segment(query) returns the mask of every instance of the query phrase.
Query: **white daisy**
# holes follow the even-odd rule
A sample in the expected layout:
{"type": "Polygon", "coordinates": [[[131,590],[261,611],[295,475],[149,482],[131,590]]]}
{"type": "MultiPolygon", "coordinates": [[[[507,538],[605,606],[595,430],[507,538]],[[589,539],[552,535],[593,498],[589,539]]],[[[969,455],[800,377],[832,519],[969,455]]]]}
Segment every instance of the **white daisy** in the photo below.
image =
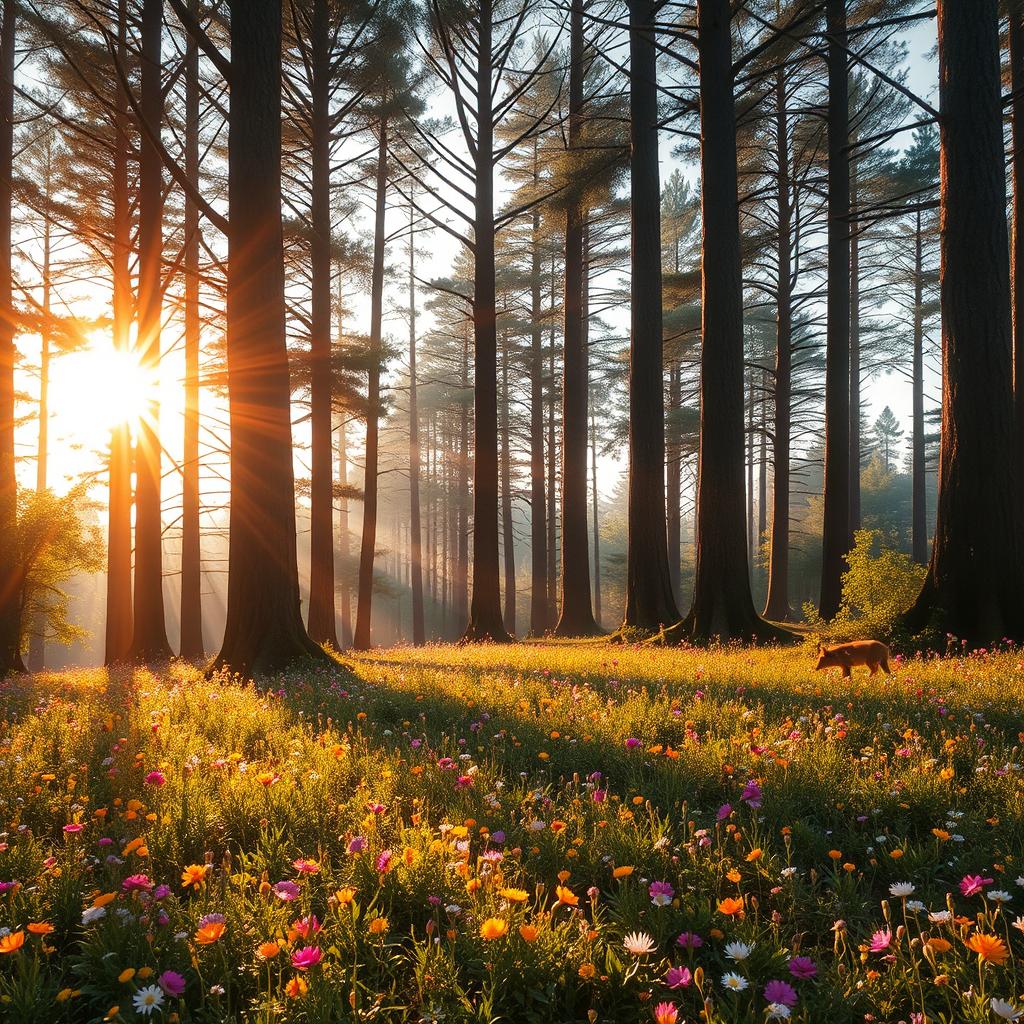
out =
{"type": "Polygon", "coordinates": [[[919,900],[908,900],[906,904],[907,910],[913,913],[920,913],[926,910],[925,904],[919,900]]]}
{"type": "Polygon", "coordinates": [[[754,943],[748,944],[738,941],[728,943],[725,947],[725,952],[727,956],[735,961],[741,961],[747,958],[754,947],[754,943]]]}
{"type": "Polygon", "coordinates": [[[915,886],[908,881],[904,882],[898,882],[892,883],[889,887],[890,894],[894,897],[907,897],[911,895],[915,892],[915,886]]]}
{"type": "Polygon", "coordinates": [[[722,976],[722,983],[725,988],[735,992],[740,992],[748,988],[749,984],[746,978],[734,972],[729,972],[722,976]]]}
{"type": "Polygon", "coordinates": [[[987,898],[992,901],[999,903],[1005,903],[1011,901],[1012,897],[1010,893],[1004,890],[993,890],[987,893],[987,898]]]}
{"type": "Polygon", "coordinates": [[[1011,1003],[1001,999],[994,997],[990,999],[990,1007],[992,1011],[998,1017],[1004,1020],[1011,1021],[1018,1021],[1024,1018],[1024,1010],[1016,1009],[1011,1003]]]}
{"type": "Polygon", "coordinates": [[[82,914],[82,924],[87,925],[95,921],[100,919],[106,915],[106,907],[93,907],[85,908],[82,914]]]}
{"type": "Polygon", "coordinates": [[[949,910],[941,910],[934,912],[930,912],[928,916],[929,920],[934,923],[948,923],[951,918],[951,914],[949,910]]]}
{"type": "Polygon", "coordinates": [[[133,998],[134,1009],[143,1016],[147,1016],[160,1007],[164,1000],[164,994],[161,988],[154,984],[143,988],[136,992],[133,998]]]}
{"type": "Polygon", "coordinates": [[[635,956],[642,956],[650,954],[656,949],[656,944],[651,936],[647,933],[638,931],[629,933],[624,937],[623,944],[626,951],[635,956]]]}

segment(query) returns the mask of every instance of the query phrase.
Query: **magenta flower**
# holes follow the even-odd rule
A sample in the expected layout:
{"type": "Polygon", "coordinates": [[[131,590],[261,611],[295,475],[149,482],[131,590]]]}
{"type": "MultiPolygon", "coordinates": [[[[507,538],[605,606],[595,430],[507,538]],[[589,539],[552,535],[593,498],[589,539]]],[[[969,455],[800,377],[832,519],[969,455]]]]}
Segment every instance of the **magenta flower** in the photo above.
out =
{"type": "Polygon", "coordinates": [[[299,886],[294,881],[284,880],[275,884],[272,889],[275,895],[284,902],[291,902],[298,898],[300,894],[299,886]]]}
{"type": "Polygon", "coordinates": [[[756,781],[751,780],[747,782],[741,795],[741,800],[745,802],[751,807],[756,809],[760,807],[762,802],[762,792],[761,788],[756,781]]]}
{"type": "Polygon", "coordinates": [[[359,836],[355,836],[347,843],[347,853],[354,855],[364,852],[367,846],[366,838],[359,836]]]}
{"type": "Polygon", "coordinates": [[[592,801],[599,804],[605,803],[607,796],[607,791],[603,789],[595,789],[592,794],[592,801]]]}
{"type": "Polygon", "coordinates": [[[672,989],[688,987],[692,981],[692,974],[689,968],[685,967],[670,967],[667,971],[665,976],[664,983],[667,987],[672,989]]]}
{"type": "Polygon", "coordinates": [[[765,985],[764,996],[769,1003],[778,1003],[790,1007],[796,1004],[798,997],[794,988],[787,982],[780,980],[771,980],[765,985]]]}
{"type": "Polygon", "coordinates": [[[679,946],[686,949],[693,950],[697,949],[703,946],[703,940],[699,934],[687,931],[679,935],[676,941],[679,946]]]}
{"type": "Polygon", "coordinates": [[[790,959],[788,967],[792,976],[801,980],[806,980],[813,979],[817,974],[817,967],[811,958],[804,956],[795,956],[790,959]]]}
{"type": "Polygon", "coordinates": [[[291,959],[292,966],[298,970],[303,971],[315,966],[321,962],[322,958],[322,952],[317,946],[306,946],[294,952],[291,959]]]}
{"type": "Polygon", "coordinates": [[[126,892],[144,891],[147,892],[153,889],[154,883],[144,874],[134,874],[125,878],[122,883],[122,889],[126,892]]]}
{"type": "Polygon", "coordinates": [[[719,809],[716,816],[717,821],[722,821],[729,817],[732,812],[731,804],[725,802],[719,809]]]}
{"type": "Polygon", "coordinates": [[[378,856],[376,860],[376,870],[382,874],[386,873],[389,869],[393,856],[391,850],[383,850],[378,856]]]}
{"type": "Polygon", "coordinates": [[[76,834],[80,832],[84,829],[84,825],[77,823],[70,823],[62,827],[65,834],[76,834]]]}
{"type": "Polygon", "coordinates": [[[890,929],[879,929],[872,934],[870,945],[870,952],[882,952],[889,948],[892,940],[892,934],[890,929]]]}
{"type": "Polygon", "coordinates": [[[959,885],[961,893],[965,896],[972,896],[983,892],[984,886],[993,884],[993,878],[984,878],[979,875],[965,875],[959,885]]]}
{"type": "Polygon", "coordinates": [[[294,861],[292,867],[300,874],[314,874],[320,872],[320,865],[316,862],[301,858],[294,861]]]}
{"type": "Polygon", "coordinates": [[[307,939],[320,932],[322,927],[318,919],[315,914],[311,914],[292,922],[291,926],[294,931],[303,938],[307,939]]]}
{"type": "Polygon", "coordinates": [[[155,770],[150,772],[146,775],[144,780],[146,784],[158,787],[165,785],[166,781],[166,777],[162,772],[155,770]]]}
{"type": "Polygon", "coordinates": [[[157,983],[166,995],[173,998],[181,996],[184,992],[186,987],[186,982],[183,976],[176,972],[168,970],[162,973],[157,979],[157,983]]]}
{"type": "Polygon", "coordinates": [[[674,889],[670,883],[659,881],[655,881],[650,884],[649,889],[649,894],[653,905],[661,907],[666,906],[671,903],[674,896],[674,889]]]}
{"type": "Polygon", "coordinates": [[[630,737],[625,740],[625,746],[629,749],[633,749],[641,745],[641,740],[635,737],[630,737]]]}

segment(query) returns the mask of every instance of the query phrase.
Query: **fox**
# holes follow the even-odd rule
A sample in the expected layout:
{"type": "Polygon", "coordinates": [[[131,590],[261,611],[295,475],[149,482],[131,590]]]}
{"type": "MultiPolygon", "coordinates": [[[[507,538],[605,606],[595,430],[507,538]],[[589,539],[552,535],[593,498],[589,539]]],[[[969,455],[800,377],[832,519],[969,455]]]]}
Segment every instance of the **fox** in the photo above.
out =
{"type": "Polygon", "coordinates": [[[870,640],[860,640],[840,644],[830,647],[819,644],[819,655],[815,670],[824,670],[834,667],[841,667],[843,678],[850,677],[853,667],[863,665],[868,667],[872,676],[881,668],[886,674],[890,674],[889,662],[890,652],[888,646],[880,641],[870,640]]]}

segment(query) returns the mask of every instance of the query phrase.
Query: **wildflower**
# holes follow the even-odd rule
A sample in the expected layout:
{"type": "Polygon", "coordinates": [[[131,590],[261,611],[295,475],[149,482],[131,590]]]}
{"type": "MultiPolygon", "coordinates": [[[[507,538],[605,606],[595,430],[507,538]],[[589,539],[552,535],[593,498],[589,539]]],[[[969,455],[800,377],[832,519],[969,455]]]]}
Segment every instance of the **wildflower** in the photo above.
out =
{"type": "Polygon", "coordinates": [[[635,737],[630,737],[625,740],[625,746],[629,749],[633,749],[641,745],[641,740],[635,737]]]}
{"type": "Polygon", "coordinates": [[[361,836],[354,836],[349,841],[346,848],[348,854],[352,855],[356,855],[365,851],[367,846],[367,842],[365,838],[361,836]]]}
{"type": "Polygon", "coordinates": [[[952,943],[941,937],[936,936],[927,940],[925,945],[935,953],[944,953],[949,951],[952,947],[952,943]]]}
{"type": "Polygon", "coordinates": [[[1016,1009],[1013,1004],[1004,1000],[994,997],[990,998],[990,1009],[1001,1019],[1009,1021],[1018,1021],[1024,1018],[1024,1010],[1016,1009]]]}
{"type": "Polygon", "coordinates": [[[303,971],[315,966],[321,962],[322,958],[322,953],[318,946],[305,946],[295,951],[291,958],[292,966],[298,970],[303,971]]]}
{"type": "Polygon", "coordinates": [[[787,1008],[794,1006],[798,999],[796,991],[788,982],[781,980],[771,980],[766,985],[764,991],[764,998],[770,1003],[784,1004],[787,1008]]]}
{"type": "Polygon", "coordinates": [[[692,981],[692,974],[689,968],[685,967],[670,967],[666,972],[664,983],[667,987],[672,989],[688,987],[692,981]]]}
{"type": "Polygon", "coordinates": [[[135,976],[136,972],[134,968],[129,967],[121,971],[117,978],[118,982],[123,984],[132,980],[135,976]]]}
{"type": "Polygon", "coordinates": [[[572,890],[560,885],[554,889],[558,904],[573,907],[577,906],[579,902],[579,898],[572,890]]]}
{"type": "Polygon", "coordinates": [[[500,896],[512,903],[523,903],[528,899],[529,895],[526,890],[515,888],[506,888],[499,891],[500,896]]]}
{"type": "Polygon", "coordinates": [[[756,809],[760,807],[762,803],[762,790],[758,783],[753,780],[749,780],[746,784],[740,798],[743,802],[747,803],[750,807],[756,809]]]}
{"type": "Polygon", "coordinates": [[[993,963],[999,965],[1004,964],[1009,955],[1008,950],[1003,940],[997,936],[980,933],[974,933],[966,943],[967,947],[977,954],[980,962],[993,963]]]}
{"type": "Polygon", "coordinates": [[[670,883],[655,881],[650,884],[649,889],[649,893],[652,905],[662,907],[670,904],[674,896],[674,890],[670,883]]]}
{"type": "Polygon", "coordinates": [[[102,906],[93,906],[84,910],[82,914],[82,925],[88,925],[100,919],[106,915],[106,909],[102,906]]]}
{"type": "Polygon", "coordinates": [[[388,919],[385,917],[379,917],[374,919],[370,922],[368,927],[371,934],[377,935],[382,934],[388,930],[388,919]]]}
{"type": "Polygon", "coordinates": [[[730,897],[723,900],[718,903],[718,908],[720,912],[727,916],[734,916],[742,913],[744,905],[743,897],[735,898],[730,897]]]}
{"type": "Polygon", "coordinates": [[[207,869],[205,865],[193,864],[186,867],[181,874],[182,884],[183,888],[193,887],[198,889],[205,880],[207,869]]]}
{"type": "Polygon", "coordinates": [[[315,935],[321,931],[322,927],[318,919],[315,914],[311,914],[292,922],[291,927],[295,933],[303,938],[307,939],[315,935]]]}
{"type": "Polygon", "coordinates": [[[656,944],[651,936],[645,932],[636,931],[628,934],[624,937],[623,944],[626,951],[635,956],[644,956],[653,952],[656,948],[656,944]]]}
{"type": "Polygon", "coordinates": [[[162,787],[167,782],[166,777],[162,772],[155,770],[150,772],[146,775],[144,780],[147,785],[151,785],[157,787],[162,787]]]}
{"type": "Polygon", "coordinates": [[[136,1012],[144,1016],[148,1016],[161,1006],[164,1000],[164,991],[157,985],[149,985],[136,992],[133,997],[133,1004],[136,1012]]]}
{"type": "Polygon", "coordinates": [[[771,1002],[766,1009],[766,1021],[773,1021],[788,1020],[791,1016],[791,1010],[789,1006],[780,1002],[771,1002]]]}
{"type": "Polygon", "coordinates": [[[508,929],[508,925],[506,921],[500,918],[492,918],[485,919],[480,928],[480,936],[484,939],[490,941],[504,937],[508,929]]]}
{"type": "Polygon", "coordinates": [[[305,978],[300,975],[293,978],[286,984],[285,989],[286,994],[289,998],[296,999],[305,995],[308,991],[308,983],[305,978]]]}
{"type": "Polygon", "coordinates": [[[929,912],[928,917],[929,921],[933,923],[948,923],[951,919],[951,914],[949,910],[939,910],[941,911],[929,912]]]}
{"type": "Polygon", "coordinates": [[[274,958],[280,953],[281,949],[280,945],[275,941],[269,941],[261,944],[257,948],[256,952],[258,957],[263,960],[268,960],[274,958]]]}
{"type": "Polygon", "coordinates": [[[168,996],[174,998],[181,996],[184,992],[186,987],[186,982],[183,976],[174,971],[168,970],[162,973],[157,979],[157,983],[164,993],[168,996]]]}
{"type": "Polygon", "coordinates": [[[195,935],[195,940],[198,945],[210,945],[217,942],[224,934],[226,930],[226,924],[221,920],[212,920],[200,923],[200,925],[195,935]]]}
{"type": "Polygon", "coordinates": [[[915,891],[915,886],[909,882],[896,882],[889,885],[889,892],[893,897],[904,898],[912,895],[915,891]]]}
{"type": "Polygon", "coordinates": [[[724,820],[730,816],[732,812],[731,804],[727,803],[721,805],[716,814],[716,820],[720,822],[724,820]]]}
{"type": "Polygon", "coordinates": [[[703,941],[700,935],[692,932],[684,932],[679,935],[676,941],[679,946],[685,949],[694,950],[703,946],[703,941]]]}
{"type": "Polygon", "coordinates": [[[992,890],[987,894],[987,898],[991,901],[998,903],[1006,903],[1011,901],[1012,897],[1009,892],[1002,890],[992,890]]]}
{"type": "Polygon", "coordinates": [[[340,906],[346,906],[352,904],[356,893],[355,889],[349,887],[345,887],[336,891],[334,895],[335,902],[340,906]]]}
{"type": "Polygon", "coordinates": [[[135,874],[127,877],[122,881],[122,888],[126,893],[137,892],[150,892],[154,887],[154,883],[144,874],[135,874]]]}
{"type": "Polygon", "coordinates": [[[728,972],[722,976],[722,983],[724,987],[734,992],[742,992],[750,985],[746,978],[734,972],[728,972]]]}
{"type": "Polygon", "coordinates": [[[77,823],[70,823],[63,826],[63,831],[65,834],[72,835],[80,832],[84,829],[84,825],[77,823]]]}
{"type": "Polygon", "coordinates": [[[613,879],[620,879],[628,877],[632,875],[634,871],[634,867],[632,865],[616,866],[612,872],[613,879]]]}
{"type": "Polygon", "coordinates": [[[596,975],[596,968],[593,963],[588,962],[581,965],[578,969],[578,976],[584,980],[592,980],[596,975]]]}
{"type": "Polygon", "coordinates": [[[790,972],[793,977],[802,980],[810,980],[817,976],[817,967],[811,958],[804,956],[795,956],[790,959],[788,966],[790,972]]]}
{"type": "Polygon", "coordinates": [[[47,922],[32,922],[27,925],[27,931],[32,934],[39,935],[47,935],[53,933],[54,929],[53,925],[47,922]]]}
{"type": "Polygon", "coordinates": [[[872,935],[870,945],[870,952],[882,952],[889,948],[892,940],[892,934],[890,929],[878,929],[872,935]]]}
{"type": "Polygon", "coordinates": [[[24,945],[25,937],[24,931],[19,931],[7,934],[0,937],[0,954],[11,954],[17,951],[24,945]]]}
{"type": "Polygon", "coordinates": [[[755,848],[746,855],[745,860],[749,863],[758,862],[763,856],[763,852],[761,848],[755,848]]]}
{"type": "Polygon", "coordinates": [[[739,941],[729,942],[725,947],[725,953],[731,959],[738,962],[747,958],[754,947],[753,943],[749,944],[739,941]]]}
{"type": "Polygon", "coordinates": [[[294,861],[292,867],[300,874],[314,874],[320,871],[320,866],[317,862],[300,858],[294,861]]]}
{"type": "Polygon", "coordinates": [[[539,929],[532,925],[524,924],[519,927],[519,934],[524,941],[531,943],[535,941],[539,934],[539,929]]]}
{"type": "Polygon", "coordinates": [[[656,1005],[654,1012],[654,1019],[657,1024],[676,1024],[678,1017],[678,1011],[674,1004],[667,1002],[663,1002],[656,1005]]]}
{"type": "Polygon", "coordinates": [[[984,886],[992,884],[993,879],[989,878],[984,878],[979,875],[965,875],[959,885],[961,893],[965,896],[972,896],[983,892],[984,886]]]}
{"type": "Polygon", "coordinates": [[[285,902],[291,902],[298,898],[300,891],[299,887],[295,882],[284,880],[275,884],[271,889],[279,899],[285,902]]]}

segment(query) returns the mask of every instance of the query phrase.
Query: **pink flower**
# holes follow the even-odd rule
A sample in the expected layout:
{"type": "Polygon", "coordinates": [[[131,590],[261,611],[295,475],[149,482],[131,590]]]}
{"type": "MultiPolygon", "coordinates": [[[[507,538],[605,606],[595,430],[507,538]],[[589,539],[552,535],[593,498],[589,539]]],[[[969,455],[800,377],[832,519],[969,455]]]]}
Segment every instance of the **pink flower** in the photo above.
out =
{"type": "Polygon", "coordinates": [[[80,832],[84,829],[84,825],[77,823],[70,823],[62,827],[65,834],[76,834],[80,832]]]}
{"type": "Polygon", "coordinates": [[[871,938],[870,947],[870,952],[881,952],[889,948],[892,940],[892,932],[888,929],[881,929],[874,932],[871,938]]]}
{"type": "Polygon", "coordinates": [[[291,927],[297,934],[306,939],[307,939],[320,932],[322,927],[315,914],[311,914],[305,917],[300,918],[292,922],[291,927]]]}
{"type": "Polygon", "coordinates": [[[303,971],[315,966],[321,962],[322,958],[322,952],[317,946],[306,946],[294,952],[291,959],[292,966],[298,970],[303,971]]]}
{"type": "Polygon", "coordinates": [[[144,780],[146,784],[158,787],[165,785],[166,781],[165,775],[161,772],[156,770],[150,772],[146,775],[144,780]]]}
{"type": "Polygon", "coordinates": [[[122,883],[122,888],[125,892],[142,891],[148,892],[153,889],[154,883],[144,874],[135,874],[125,878],[122,883]]]}
{"type": "Polygon", "coordinates": [[[981,893],[985,885],[990,885],[994,882],[992,878],[984,878],[979,875],[965,875],[960,884],[960,891],[965,896],[972,896],[981,893]]]}
{"type": "Polygon", "coordinates": [[[654,1016],[655,1024],[676,1024],[678,1017],[678,1011],[673,1003],[663,1002],[657,1005],[654,1009],[654,1016]]]}
{"type": "Polygon", "coordinates": [[[664,984],[671,989],[688,987],[692,981],[692,974],[689,968],[685,967],[670,967],[665,974],[664,984]]]}
{"type": "Polygon", "coordinates": [[[186,982],[183,976],[173,971],[168,970],[162,973],[157,979],[157,983],[167,996],[174,998],[180,996],[184,993],[186,986],[186,982]]]}
{"type": "Polygon", "coordinates": [[[732,812],[731,804],[725,802],[719,809],[716,816],[716,821],[722,821],[729,817],[732,812]]]}
{"type": "Polygon", "coordinates": [[[798,979],[807,980],[814,978],[817,974],[817,967],[811,958],[804,956],[795,956],[790,959],[788,967],[792,976],[798,979]]]}
{"type": "Polygon", "coordinates": [[[284,880],[275,884],[272,891],[280,899],[285,902],[291,902],[298,898],[300,891],[299,887],[295,882],[284,880]]]}
{"type": "Polygon", "coordinates": [[[670,904],[674,896],[674,889],[670,883],[659,881],[650,883],[649,890],[652,905],[662,907],[670,904]]]}
{"type": "Polygon", "coordinates": [[[741,800],[745,802],[752,808],[760,808],[762,801],[762,792],[761,788],[756,781],[750,780],[746,784],[741,796],[741,800]]]}
{"type": "Polygon", "coordinates": [[[299,874],[314,874],[320,872],[320,865],[316,862],[300,858],[293,862],[293,867],[299,874]]]}
{"type": "Polygon", "coordinates": [[[641,740],[635,737],[630,737],[625,740],[625,746],[629,749],[633,749],[641,745],[641,740]]]}
{"type": "Polygon", "coordinates": [[[383,850],[378,856],[375,863],[376,869],[379,873],[384,874],[389,870],[393,856],[391,850],[383,850]]]}
{"type": "Polygon", "coordinates": [[[778,1003],[790,1007],[795,1005],[798,998],[795,989],[787,982],[780,980],[770,980],[765,987],[764,998],[770,1003],[778,1003]]]}
{"type": "Polygon", "coordinates": [[[691,950],[697,949],[703,946],[703,941],[699,934],[687,931],[679,935],[676,941],[680,947],[691,950]]]}

